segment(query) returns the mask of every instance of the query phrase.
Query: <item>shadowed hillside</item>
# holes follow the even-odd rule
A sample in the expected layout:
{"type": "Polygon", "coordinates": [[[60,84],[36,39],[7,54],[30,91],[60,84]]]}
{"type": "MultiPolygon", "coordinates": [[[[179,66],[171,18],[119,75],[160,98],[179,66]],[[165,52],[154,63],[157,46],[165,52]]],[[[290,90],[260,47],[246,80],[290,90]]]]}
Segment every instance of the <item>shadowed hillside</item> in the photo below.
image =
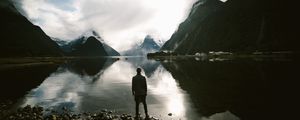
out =
{"type": "Polygon", "coordinates": [[[106,52],[102,43],[94,37],[89,37],[83,44],[76,47],[74,51],[71,52],[71,55],[74,56],[108,56],[107,52],[106,52]]]}
{"type": "Polygon", "coordinates": [[[23,16],[21,15],[10,1],[6,0],[1,0],[0,5],[0,19],[1,17],[0,24],[1,28],[0,35],[1,36],[0,41],[1,42],[0,47],[0,57],[11,57],[34,56],[62,56],[62,52],[59,48],[59,47],[55,42],[50,39],[50,37],[45,34],[40,27],[34,25],[30,22],[23,16]]]}
{"type": "Polygon", "coordinates": [[[167,50],[174,51],[181,54],[194,54],[198,52],[219,51],[245,52],[262,51],[300,51],[297,28],[296,26],[299,25],[298,15],[292,2],[288,1],[270,0],[229,0],[224,3],[218,0],[200,0],[195,3],[187,19],[182,23],[180,25],[177,31],[172,35],[171,39],[164,44],[161,50],[167,50]]]}

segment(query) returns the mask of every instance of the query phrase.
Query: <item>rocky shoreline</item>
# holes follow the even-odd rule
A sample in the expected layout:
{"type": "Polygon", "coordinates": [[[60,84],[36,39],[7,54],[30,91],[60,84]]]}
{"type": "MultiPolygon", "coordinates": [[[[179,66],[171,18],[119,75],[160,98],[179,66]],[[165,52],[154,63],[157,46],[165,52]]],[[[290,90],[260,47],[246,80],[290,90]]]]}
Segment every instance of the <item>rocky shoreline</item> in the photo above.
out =
{"type": "Polygon", "coordinates": [[[10,110],[10,107],[14,104],[10,101],[4,103],[0,103],[0,119],[7,120],[145,120],[160,120],[157,118],[152,117],[148,118],[141,118],[143,117],[136,118],[133,116],[129,114],[119,114],[115,112],[106,110],[102,110],[97,112],[92,112],[74,113],[69,110],[65,107],[62,108],[62,112],[60,112],[53,110],[44,109],[43,107],[39,106],[34,106],[28,105],[24,107],[20,108],[19,108],[15,111],[10,110]]]}

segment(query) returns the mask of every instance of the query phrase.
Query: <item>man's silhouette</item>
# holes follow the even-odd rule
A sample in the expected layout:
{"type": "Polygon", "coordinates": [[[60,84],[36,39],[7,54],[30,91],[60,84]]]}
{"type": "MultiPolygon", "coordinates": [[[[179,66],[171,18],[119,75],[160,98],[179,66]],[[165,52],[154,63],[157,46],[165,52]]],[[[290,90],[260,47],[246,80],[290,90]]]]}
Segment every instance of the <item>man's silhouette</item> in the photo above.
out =
{"type": "Polygon", "coordinates": [[[146,79],[145,77],[141,75],[141,68],[137,68],[137,75],[132,78],[132,94],[134,95],[136,104],[136,116],[138,119],[139,115],[139,105],[142,101],[144,107],[145,115],[146,113],[146,118],[150,118],[149,117],[147,109],[146,99],[147,91],[147,86],[146,79]]]}

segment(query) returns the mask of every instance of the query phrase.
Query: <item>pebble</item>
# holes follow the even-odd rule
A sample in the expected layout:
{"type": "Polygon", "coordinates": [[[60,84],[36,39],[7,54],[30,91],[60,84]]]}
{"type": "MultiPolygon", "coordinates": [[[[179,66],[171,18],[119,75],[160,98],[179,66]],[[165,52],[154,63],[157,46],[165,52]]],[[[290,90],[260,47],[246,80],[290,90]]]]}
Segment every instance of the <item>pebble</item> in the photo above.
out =
{"type": "MultiPolygon", "coordinates": [[[[40,106],[36,106],[26,105],[26,106],[22,108],[18,108],[15,112],[8,111],[8,114],[4,115],[4,111],[7,111],[3,108],[8,108],[7,105],[0,103],[1,107],[0,108],[0,119],[11,120],[60,120],[134,120],[134,117],[129,114],[117,114],[113,111],[109,111],[105,109],[104,109],[99,112],[93,112],[95,113],[88,112],[84,112],[77,114],[72,113],[65,107],[61,108],[65,111],[61,113],[55,110],[44,109],[44,108],[40,106]]],[[[152,117],[148,119],[151,120],[159,120],[159,119],[152,117]]],[[[143,118],[138,118],[141,119],[143,118]]]]}

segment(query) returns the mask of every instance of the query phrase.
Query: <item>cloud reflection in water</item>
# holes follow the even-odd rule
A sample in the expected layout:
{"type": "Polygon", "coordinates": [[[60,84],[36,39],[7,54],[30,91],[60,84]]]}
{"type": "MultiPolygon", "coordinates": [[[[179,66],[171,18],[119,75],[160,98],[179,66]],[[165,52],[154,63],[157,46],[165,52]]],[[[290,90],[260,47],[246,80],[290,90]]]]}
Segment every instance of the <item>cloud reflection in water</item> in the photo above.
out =
{"type": "MultiPolygon", "coordinates": [[[[139,64],[133,64],[132,61],[120,60],[103,70],[98,70],[101,71],[100,76],[96,75],[95,76],[81,75],[71,72],[66,68],[62,67],[56,72],[51,74],[38,88],[32,90],[29,94],[25,96],[23,106],[28,104],[35,105],[40,105],[47,108],[61,108],[65,106],[77,112],[90,111],[97,111],[103,109],[115,110],[122,113],[134,113],[134,99],[131,93],[131,79],[136,73],[136,67],[145,65],[143,61],[139,64]]],[[[147,80],[148,86],[148,92],[147,101],[149,112],[152,115],[164,119],[197,119],[201,117],[197,113],[191,102],[188,94],[180,88],[177,82],[172,76],[162,65],[158,65],[156,68],[149,71],[147,80]],[[172,113],[172,116],[168,116],[168,113],[172,113]]],[[[145,71],[141,74],[145,75],[145,71]]],[[[141,110],[142,114],[145,111],[141,110]]],[[[148,66],[143,68],[149,68],[148,66]]]]}
{"type": "MultiPolygon", "coordinates": [[[[72,109],[76,109],[80,105],[81,97],[77,94],[83,91],[85,91],[84,85],[83,87],[84,82],[80,76],[71,72],[67,70],[63,70],[63,71],[56,72],[52,74],[47,78],[44,81],[38,88],[34,89],[27,95],[25,99],[25,103],[22,105],[24,106],[28,104],[35,105],[40,105],[46,107],[46,108],[57,107],[61,106],[61,105],[70,107],[72,109]]],[[[61,69],[63,68],[58,68],[61,69]]]]}

